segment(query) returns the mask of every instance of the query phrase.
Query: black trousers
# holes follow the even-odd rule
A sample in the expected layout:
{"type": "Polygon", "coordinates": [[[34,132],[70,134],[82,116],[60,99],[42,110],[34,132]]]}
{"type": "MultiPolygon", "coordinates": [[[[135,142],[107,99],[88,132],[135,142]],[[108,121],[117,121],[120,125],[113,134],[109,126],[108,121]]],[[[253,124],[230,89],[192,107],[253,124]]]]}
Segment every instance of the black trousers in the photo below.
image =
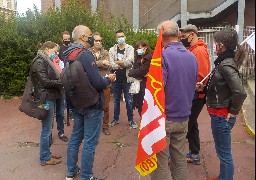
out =
{"type": "Polygon", "coordinates": [[[198,154],[200,150],[200,140],[199,133],[198,124],[197,120],[200,113],[205,103],[205,100],[200,98],[196,99],[194,99],[192,103],[191,114],[189,117],[188,128],[187,138],[189,143],[189,149],[192,154],[198,154]]]}

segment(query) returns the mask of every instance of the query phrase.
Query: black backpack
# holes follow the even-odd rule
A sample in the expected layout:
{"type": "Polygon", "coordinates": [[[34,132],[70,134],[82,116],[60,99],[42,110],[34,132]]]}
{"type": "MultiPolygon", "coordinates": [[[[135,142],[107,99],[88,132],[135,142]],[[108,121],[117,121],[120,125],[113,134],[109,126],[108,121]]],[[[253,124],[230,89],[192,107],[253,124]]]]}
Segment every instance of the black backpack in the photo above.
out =
{"type": "Polygon", "coordinates": [[[84,51],[81,51],[77,56],[74,61],[71,61],[67,62],[65,68],[62,70],[61,75],[61,79],[66,95],[66,99],[68,103],[69,104],[75,109],[84,109],[90,107],[99,103],[99,94],[95,88],[92,85],[86,73],[80,60],[80,58],[82,55],[84,51]]]}

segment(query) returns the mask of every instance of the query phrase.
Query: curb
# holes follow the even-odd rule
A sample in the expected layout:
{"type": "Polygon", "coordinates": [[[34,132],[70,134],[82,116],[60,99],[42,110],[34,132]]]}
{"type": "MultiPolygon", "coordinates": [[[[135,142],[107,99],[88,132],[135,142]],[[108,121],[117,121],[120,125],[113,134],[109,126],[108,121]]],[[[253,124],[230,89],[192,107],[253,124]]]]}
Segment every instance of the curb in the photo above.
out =
{"type": "Polygon", "coordinates": [[[250,136],[254,139],[255,139],[255,131],[249,126],[245,117],[245,113],[246,109],[245,111],[243,106],[242,108],[242,120],[244,124],[245,129],[250,136]]]}

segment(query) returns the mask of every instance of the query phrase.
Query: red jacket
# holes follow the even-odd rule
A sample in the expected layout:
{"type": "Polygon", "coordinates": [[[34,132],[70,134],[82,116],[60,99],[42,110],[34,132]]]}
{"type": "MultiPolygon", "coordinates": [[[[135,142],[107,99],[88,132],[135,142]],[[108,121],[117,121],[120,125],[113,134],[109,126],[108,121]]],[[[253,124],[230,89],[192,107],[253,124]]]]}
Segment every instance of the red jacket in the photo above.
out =
{"type": "MultiPolygon", "coordinates": [[[[203,78],[207,76],[211,69],[210,64],[210,59],[209,54],[207,50],[207,46],[205,42],[201,39],[199,39],[195,44],[191,46],[188,50],[192,52],[196,57],[198,64],[198,74],[197,81],[200,82],[203,78]]],[[[199,94],[199,98],[202,98],[206,95],[202,94],[199,94]]],[[[206,84],[207,80],[206,80],[202,83],[206,84]]]]}

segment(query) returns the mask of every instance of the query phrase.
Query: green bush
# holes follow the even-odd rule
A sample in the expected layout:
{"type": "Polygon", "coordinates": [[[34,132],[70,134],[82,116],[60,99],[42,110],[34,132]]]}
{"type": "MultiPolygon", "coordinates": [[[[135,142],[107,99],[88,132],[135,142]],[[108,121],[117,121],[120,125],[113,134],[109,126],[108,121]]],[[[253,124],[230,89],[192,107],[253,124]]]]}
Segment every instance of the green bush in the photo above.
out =
{"type": "Polygon", "coordinates": [[[133,45],[139,40],[144,39],[148,41],[153,50],[157,38],[155,33],[152,32],[148,33],[144,33],[140,32],[136,33],[132,31],[132,27],[124,17],[117,18],[110,14],[106,15],[99,11],[97,13],[91,14],[89,10],[84,5],[70,1],[67,5],[56,11],[50,10],[46,13],[41,13],[35,6],[34,11],[28,10],[26,14],[7,17],[3,15],[0,15],[0,24],[1,22],[0,32],[0,95],[7,97],[14,96],[18,96],[22,95],[26,80],[32,60],[36,56],[38,43],[50,40],[55,42],[61,44],[60,34],[65,30],[72,32],[73,28],[78,25],[81,24],[88,26],[93,32],[100,32],[104,38],[103,45],[107,50],[115,44],[115,31],[122,28],[126,33],[128,44],[133,45]]]}

